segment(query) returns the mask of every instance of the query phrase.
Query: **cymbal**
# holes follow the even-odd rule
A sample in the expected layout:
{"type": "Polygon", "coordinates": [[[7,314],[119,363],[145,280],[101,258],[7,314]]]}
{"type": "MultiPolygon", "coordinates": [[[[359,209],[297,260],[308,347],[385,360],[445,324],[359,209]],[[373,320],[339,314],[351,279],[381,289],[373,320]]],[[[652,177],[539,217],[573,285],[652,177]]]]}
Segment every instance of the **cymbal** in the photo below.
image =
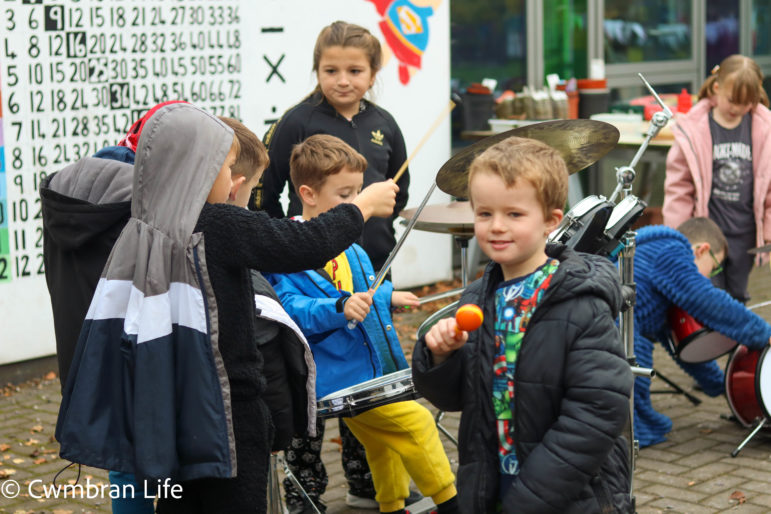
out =
{"type": "MultiPolygon", "coordinates": [[[[459,201],[446,204],[426,205],[421,212],[413,228],[431,232],[451,234],[460,237],[470,238],[474,236],[474,219],[473,212],[468,201],[459,201]]],[[[411,220],[418,208],[412,208],[401,211],[399,215],[407,220],[411,220]]]]}
{"type": "Polygon", "coordinates": [[[440,169],[436,178],[436,184],[442,191],[456,197],[468,198],[467,184],[469,167],[474,158],[489,147],[512,136],[536,139],[550,145],[560,153],[565,161],[570,174],[575,173],[597,161],[615,147],[619,138],[619,131],[612,125],[601,121],[585,119],[547,121],[523,126],[487,137],[463,149],[451,157],[440,169]]]}
{"type": "Polygon", "coordinates": [[[766,245],[754,248],[748,249],[748,253],[753,255],[761,253],[771,252],[771,244],[766,244],[766,245]]]}

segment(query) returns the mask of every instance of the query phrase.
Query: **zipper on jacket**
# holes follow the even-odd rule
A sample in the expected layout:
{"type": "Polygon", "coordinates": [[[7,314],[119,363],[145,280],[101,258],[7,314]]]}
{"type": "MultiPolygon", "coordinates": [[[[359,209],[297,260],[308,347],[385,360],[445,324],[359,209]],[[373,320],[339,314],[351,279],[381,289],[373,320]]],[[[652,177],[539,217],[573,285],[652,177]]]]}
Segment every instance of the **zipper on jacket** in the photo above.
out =
{"type": "MultiPolygon", "coordinates": [[[[208,338],[211,346],[211,326],[209,306],[207,299],[207,292],[205,287],[198,253],[199,248],[194,246],[193,251],[195,270],[199,284],[200,289],[202,293],[202,298],[204,306],[208,338]]],[[[227,456],[227,462],[228,468],[232,471],[232,466],[230,446],[235,441],[231,441],[229,435],[227,435],[226,438],[228,442],[229,451],[225,452],[227,456]]],[[[225,415],[224,424],[227,425],[227,408],[222,399],[221,392],[215,396],[219,399],[223,401],[222,408],[225,415]]],[[[228,427],[224,425],[223,429],[226,434],[229,434],[228,427]]],[[[216,364],[214,362],[213,347],[212,348],[212,364],[216,364]]],[[[212,290],[212,294],[214,294],[213,289],[212,290]]]]}
{"type": "MultiPolygon", "coordinates": [[[[392,361],[394,365],[398,371],[398,363],[392,347],[388,337],[387,331],[385,327],[381,316],[377,309],[373,309],[377,317],[382,332],[385,338],[385,342],[389,352],[392,361]]],[[[359,262],[359,272],[360,270],[362,275],[364,284],[366,284],[369,290],[369,284],[368,279],[366,275],[363,271],[363,266],[361,265],[361,261],[357,252],[354,251],[356,257],[359,262]]],[[[392,330],[395,331],[395,327],[392,326],[392,330]]],[[[373,308],[374,306],[374,296],[373,298],[373,308]]],[[[381,368],[383,363],[381,361],[381,368]]]]}

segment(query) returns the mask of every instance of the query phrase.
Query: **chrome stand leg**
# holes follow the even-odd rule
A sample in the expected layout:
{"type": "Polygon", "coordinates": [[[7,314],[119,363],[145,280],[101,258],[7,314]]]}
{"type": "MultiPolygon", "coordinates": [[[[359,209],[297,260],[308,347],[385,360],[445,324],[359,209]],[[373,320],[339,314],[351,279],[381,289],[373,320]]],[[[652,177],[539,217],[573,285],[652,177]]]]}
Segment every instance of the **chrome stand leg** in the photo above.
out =
{"type": "Polygon", "coordinates": [[[458,443],[457,438],[454,437],[447,429],[443,427],[440,423],[446,413],[443,411],[438,411],[435,417],[435,421],[437,429],[441,432],[458,448],[458,443]]]}
{"type": "Polygon", "coordinates": [[[736,449],[731,452],[731,457],[736,457],[739,453],[748,443],[765,425],[768,420],[767,418],[762,418],[748,436],[739,444],[736,449]]]}
{"type": "Polygon", "coordinates": [[[316,514],[322,514],[311,499],[287,464],[283,456],[276,453],[271,454],[269,475],[268,480],[268,512],[272,514],[284,514],[286,511],[283,505],[281,488],[277,470],[279,464],[282,466],[284,473],[292,482],[302,494],[307,502],[312,506],[316,514]]]}
{"type": "Polygon", "coordinates": [[[284,514],[286,511],[283,504],[281,487],[277,469],[277,454],[271,454],[270,459],[270,467],[268,477],[268,481],[267,502],[268,512],[278,514],[284,514]]]}

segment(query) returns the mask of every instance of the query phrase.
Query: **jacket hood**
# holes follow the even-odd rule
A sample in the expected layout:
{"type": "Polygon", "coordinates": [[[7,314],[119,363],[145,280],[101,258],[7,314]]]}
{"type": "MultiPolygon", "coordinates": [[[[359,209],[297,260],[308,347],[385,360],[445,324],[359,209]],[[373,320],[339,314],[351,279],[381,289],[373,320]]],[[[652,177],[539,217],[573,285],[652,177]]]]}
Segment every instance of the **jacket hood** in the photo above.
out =
{"type": "Polygon", "coordinates": [[[41,186],[41,201],[44,227],[48,236],[64,251],[74,250],[82,247],[120,223],[124,223],[129,219],[133,168],[131,164],[105,159],[87,157],[47,177],[41,186]]]}
{"type": "MultiPolygon", "coordinates": [[[[608,258],[586,253],[579,253],[561,243],[547,243],[546,252],[548,256],[559,260],[559,267],[546,293],[552,302],[562,302],[576,297],[590,295],[595,296],[605,301],[609,306],[614,318],[618,316],[623,302],[618,271],[608,258]]],[[[488,266],[493,268],[485,275],[491,278],[486,288],[494,288],[504,280],[500,266],[492,261],[488,266]]]]}
{"type": "Polygon", "coordinates": [[[614,318],[618,316],[623,303],[619,273],[616,267],[605,257],[584,253],[579,253],[563,245],[551,244],[547,247],[547,255],[560,261],[559,269],[563,271],[556,278],[563,282],[559,288],[554,288],[555,300],[562,301],[575,297],[587,295],[592,295],[604,300],[610,307],[614,318]]]}
{"type": "Polygon", "coordinates": [[[132,217],[138,219],[183,244],[189,239],[211,188],[233,143],[233,131],[215,117],[189,104],[177,103],[162,107],[145,123],[138,144],[135,161],[132,207],[132,217]]]}

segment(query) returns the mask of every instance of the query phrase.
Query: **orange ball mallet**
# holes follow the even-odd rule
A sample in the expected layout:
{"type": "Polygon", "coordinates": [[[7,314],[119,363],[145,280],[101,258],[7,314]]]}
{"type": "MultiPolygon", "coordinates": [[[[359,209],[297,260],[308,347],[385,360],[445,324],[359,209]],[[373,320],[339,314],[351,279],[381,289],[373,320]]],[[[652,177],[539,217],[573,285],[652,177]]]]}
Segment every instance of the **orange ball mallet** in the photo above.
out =
{"type": "Polygon", "coordinates": [[[467,304],[460,306],[455,315],[456,325],[456,332],[459,336],[462,331],[473,331],[480,327],[484,318],[483,313],[480,307],[474,304],[467,304]]]}

